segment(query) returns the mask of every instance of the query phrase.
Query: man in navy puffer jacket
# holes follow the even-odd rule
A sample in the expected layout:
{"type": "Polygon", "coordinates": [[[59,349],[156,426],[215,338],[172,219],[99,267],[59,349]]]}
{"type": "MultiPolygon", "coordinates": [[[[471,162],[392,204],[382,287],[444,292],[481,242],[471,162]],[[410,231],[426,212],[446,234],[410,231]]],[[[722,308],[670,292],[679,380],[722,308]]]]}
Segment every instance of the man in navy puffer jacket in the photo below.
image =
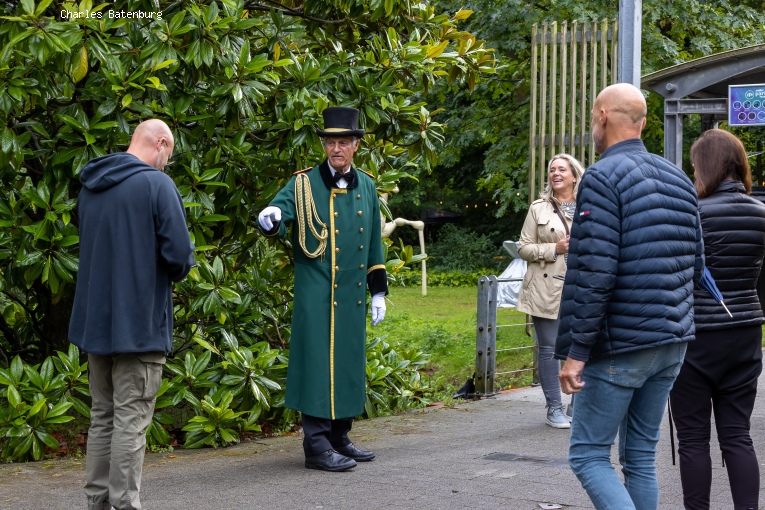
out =
{"type": "Polygon", "coordinates": [[[688,341],[694,340],[693,303],[694,280],[700,278],[703,267],[703,246],[697,211],[697,195],[689,178],[669,161],[648,152],[639,137],[646,122],[646,102],[640,90],[626,83],[606,87],[597,97],[592,112],[591,130],[595,148],[602,158],[587,170],[579,188],[571,237],[567,272],[562,297],[556,356],[566,361],[560,373],[561,387],[565,393],[577,393],[570,440],[569,463],[597,509],[654,510],[658,507],[658,487],[655,470],[655,448],[669,391],[681,367],[688,341]],[[623,484],[610,463],[610,450],[619,431],[619,451],[624,477],[623,484]]]}

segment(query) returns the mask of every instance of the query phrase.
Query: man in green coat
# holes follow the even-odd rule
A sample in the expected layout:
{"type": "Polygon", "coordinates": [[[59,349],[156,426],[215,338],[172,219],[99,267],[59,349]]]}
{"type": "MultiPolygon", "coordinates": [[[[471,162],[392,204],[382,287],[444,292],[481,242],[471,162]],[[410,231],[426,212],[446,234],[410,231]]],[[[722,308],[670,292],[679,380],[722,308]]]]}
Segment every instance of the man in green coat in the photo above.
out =
{"type": "Polygon", "coordinates": [[[294,248],[295,279],[292,330],[285,405],[302,413],[306,468],[343,472],[356,466],[356,461],[372,461],[374,453],[356,448],[348,437],[354,417],[363,413],[366,396],[366,287],[372,295],[372,326],[384,319],[387,279],[383,257],[379,203],[374,180],[369,175],[352,167],[353,156],[365,131],[357,128],[359,112],[356,108],[332,107],[323,111],[325,130],[317,130],[328,158],[318,166],[298,172],[259,215],[259,223],[266,235],[286,237],[288,224],[292,223],[292,244],[294,248]]]}

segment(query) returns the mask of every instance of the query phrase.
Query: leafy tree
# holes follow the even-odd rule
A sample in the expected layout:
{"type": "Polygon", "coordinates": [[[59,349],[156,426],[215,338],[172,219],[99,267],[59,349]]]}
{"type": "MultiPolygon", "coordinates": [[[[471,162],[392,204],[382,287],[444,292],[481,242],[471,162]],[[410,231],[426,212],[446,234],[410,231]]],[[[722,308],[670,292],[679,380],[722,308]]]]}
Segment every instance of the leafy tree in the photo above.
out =
{"type": "MultiPolygon", "coordinates": [[[[501,206],[491,213],[505,219],[505,224],[518,235],[527,206],[530,56],[531,28],[534,23],[570,20],[614,19],[618,17],[619,2],[611,0],[537,0],[533,2],[518,0],[471,0],[464,2],[446,0],[441,3],[447,10],[458,5],[481,13],[469,19],[468,28],[497,50],[498,73],[478,82],[472,95],[447,85],[437,86],[433,92],[439,98],[434,102],[446,112],[442,121],[449,126],[445,134],[446,143],[434,173],[448,174],[455,181],[473,179],[476,189],[489,193],[501,206]],[[476,158],[482,163],[482,169],[474,172],[476,158]]],[[[717,52],[765,42],[765,18],[760,3],[753,0],[734,2],[726,0],[643,0],[642,72],[646,74],[682,62],[717,52]]],[[[644,137],[650,151],[661,153],[663,145],[663,111],[661,98],[652,93],[649,97],[649,118],[644,137]]],[[[413,191],[414,200],[405,187],[395,203],[404,204],[419,200],[427,204],[439,195],[438,189],[424,196],[421,189],[413,191]]],[[[487,224],[503,224],[487,216],[482,219],[487,224]]],[[[695,128],[689,123],[689,133],[695,128]]]]}
{"type": "Polygon", "coordinates": [[[176,355],[204,341],[226,352],[226,345],[253,346],[263,341],[280,350],[288,347],[291,294],[291,249],[287,242],[274,244],[258,234],[255,217],[294,172],[321,160],[321,149],[314,131],[326,105],[359,106],[368,133],[356,162],[376,177],[380,190],[391,189],[407,170],[430,169],[444,130],[425,101],[413,101],[413,94],[443,81],[464,81],[472,88],[479,74],[493,71],[493,57],[481,41],[457,27],[471,12],[440,13],[433,5],[402,0],[318,0],[298,1],[188,0],[156,3],[149,0],[122,0],[97,6],[90,0],[52,4],[52,0],[21,0],[4,3],[0,10],[0,230],[0,365],[18,353],[29,362],[40,362],[65,346],[78,260],[78,236],[76,206],[80,170],[89,159],[126,148],[133,128],[139,121],[155,116],[168,122],[176,137],[175,155],[167,169],[176,182],[188,208],[188,221],[197,250],[198,266],[176,290],[176,355]]]}
{"type": "MultiPolygon", "coordinates": [[[[58,448],[49,429],[72,419],[70,408],[87,418],[89,408],[76,394],[88,396],[84,370],[75,347],[65,348],[78,262],[78,222],[76,206],[80,170],[89,159],[126,148],[137,123],[153,116],[167,121],[176,136],[176,152],[166,171],[173,177],[185,202],[198,263],[184,282],[175,286],[174,359],[170,360],[147,439],[155,447],[170,444],[169,430],[184,428],[187,446],[230,444],[239,440],[239,434],[260,430],[261,423],[280,428],[294,424],[294,415],[283,410],[283,387],[290,335],[292,256],[290,243],[268,240],[259,234],[255,216],[295,172],[324,158],[314,127],[320,126],[321,111],[332,104],[359,107],[362,126],[368,131],[355,162],[373,174],[381,191],[390,190],[408,170],[430,169],[443,139],[443,125],[434,119],[434,109],[415,95],[441,81],[463,81],[473,88],[477,75],[494,71],[493,54],[474,36],[457,28],[472,12],[441,13],[433,5],[405,0],[310,0],[306,1],[183,0],[179,2],[121,0],[106,4],[19,0],[0,5],[0,217],[0,447],[2,460],[40,459],[46,448],[58,448]]],[[[375,359],[375,414],[387,403],[403,408],[426,398],[416,370],[422,352],[390,354],[375,359]],[[388,400],[378,392],[381,384],[395,392],[388,400]]]]}

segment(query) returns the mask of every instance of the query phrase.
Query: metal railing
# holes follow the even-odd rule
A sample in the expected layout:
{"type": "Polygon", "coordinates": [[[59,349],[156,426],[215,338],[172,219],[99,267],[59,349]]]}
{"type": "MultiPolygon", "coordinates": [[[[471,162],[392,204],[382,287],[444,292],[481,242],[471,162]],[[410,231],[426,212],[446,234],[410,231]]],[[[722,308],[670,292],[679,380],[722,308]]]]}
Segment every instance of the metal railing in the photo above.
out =
{"type": "Polygon", "coordinates": [[[520,324],[497,324],[497,297],[500,283],[509,282],[521,282],[523,278],[498,279],[495,275],[479,277],[478,284],[476,346],[476,359],[474,383],[475,387],[475,396],[489,396],[496,393],[494,386],[497,375],[511,374],[535,370],[536,362],[529,368],[500,372],[496,372],[496,357],[497,353],[529,349],[534,349],[535,343],[517,347],[497,348],[497,329],[505,327],[525,327],[530,334],[533,327],[530,322],[525,321],[520,324]]]}

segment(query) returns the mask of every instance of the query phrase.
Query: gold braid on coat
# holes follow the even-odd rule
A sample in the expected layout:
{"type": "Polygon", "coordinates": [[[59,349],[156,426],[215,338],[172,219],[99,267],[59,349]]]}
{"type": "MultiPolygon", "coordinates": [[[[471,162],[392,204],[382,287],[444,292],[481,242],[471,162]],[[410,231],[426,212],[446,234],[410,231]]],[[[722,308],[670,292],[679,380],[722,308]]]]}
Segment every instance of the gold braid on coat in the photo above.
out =
{"type": "Polygon", "coordinates": [[[312,194],[310,182],[308,176],[304,174],[298,174],[295,183],[295,199],[297,212],[299,244],[308,258],[315,258],[321,256],[323,260],[328,238],[328,231],[325,223],[323,223],[318,215],[312,194]],[[318,249],[310,253],[306,246],[306,221],[307,221],[312,234],[319,243],[318,249]],[[315,223],[321,227],[321,233],[316,231],[315,223]]]}

